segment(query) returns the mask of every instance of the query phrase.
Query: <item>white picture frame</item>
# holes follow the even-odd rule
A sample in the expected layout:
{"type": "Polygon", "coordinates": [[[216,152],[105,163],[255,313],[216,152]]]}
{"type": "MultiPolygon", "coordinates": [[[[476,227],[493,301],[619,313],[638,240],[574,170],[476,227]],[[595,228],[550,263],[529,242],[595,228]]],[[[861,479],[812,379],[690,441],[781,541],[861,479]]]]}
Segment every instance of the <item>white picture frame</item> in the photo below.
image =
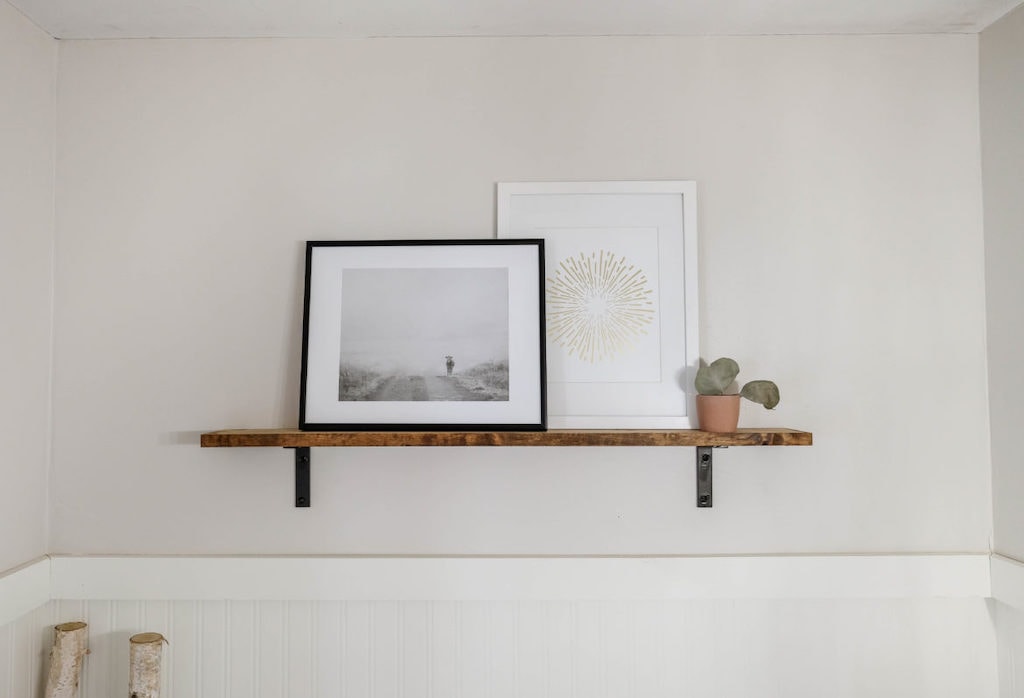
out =
{"type": "Polygon", "coordinates": [[[548,425],[553,428],[578,429],[697,429],[693,381],[699,362],[696,183],[692,181],[609,181],[605,182],[509,182],[497,184],[497,238],[537,238],[545,240],[548,425]]]}

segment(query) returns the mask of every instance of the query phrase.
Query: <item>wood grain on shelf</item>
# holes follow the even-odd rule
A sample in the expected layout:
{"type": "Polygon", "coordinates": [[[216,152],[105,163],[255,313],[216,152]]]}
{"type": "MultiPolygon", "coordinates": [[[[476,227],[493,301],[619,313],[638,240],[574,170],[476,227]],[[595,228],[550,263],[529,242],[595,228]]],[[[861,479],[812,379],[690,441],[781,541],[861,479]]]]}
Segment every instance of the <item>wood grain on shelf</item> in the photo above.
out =
{"type": "Polygon", "coordinates": [[[201,447],[391,447],[414,446],[799,446],[812,444],[811,432],[777,428],[761,429],[742,429],[734,433],[714,433],[697,430],[554,430],[531,432],[507,431],[494,432],[480,431],[303,431],[296,429],[236,429],[215,431],[201,434],[201,447]]]}

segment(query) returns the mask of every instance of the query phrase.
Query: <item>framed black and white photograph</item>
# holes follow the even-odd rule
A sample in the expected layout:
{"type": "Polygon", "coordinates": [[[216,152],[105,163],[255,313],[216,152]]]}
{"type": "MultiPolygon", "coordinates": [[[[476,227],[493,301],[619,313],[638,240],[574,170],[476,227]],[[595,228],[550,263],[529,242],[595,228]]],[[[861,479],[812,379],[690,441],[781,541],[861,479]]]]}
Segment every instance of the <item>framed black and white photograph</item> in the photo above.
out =
{"type": "Polygon", "coordinates": [[[544,242],[538,239],[502,240],[310,241],[307,245],[299,427],[305,430],[540,430],[546,429],[546,390],[544,324],[544,242]]]}
{"type": "Polygon", "coordinates": [[[544,238],[547,262],[547,357],[549,424],[555,428],[696,428],[693,381],[699,359],[696,183],[689,181],[620,181],[612,182],[547,182],[501,183],[497,184],[497,238],[544,238]]]}

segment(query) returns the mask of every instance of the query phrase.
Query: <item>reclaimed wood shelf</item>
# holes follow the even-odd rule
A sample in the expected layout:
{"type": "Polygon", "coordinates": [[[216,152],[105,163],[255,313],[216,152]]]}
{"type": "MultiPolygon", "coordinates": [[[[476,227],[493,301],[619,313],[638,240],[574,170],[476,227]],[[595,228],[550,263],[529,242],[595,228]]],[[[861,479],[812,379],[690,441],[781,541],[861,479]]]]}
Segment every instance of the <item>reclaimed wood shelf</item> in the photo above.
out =
{"type": "Polygon", "coordinates": [[[711,447],[746,446],[789,446],[812,445],[811,432],[773,428],[769,429],[742,429],[735,433],[715,433],[696,430],[568,430],[487,432],[483,431],[430,432],[418,431],[303,431],[296,429],[245,429],[215,431],[201,434],[201,447],[413,447],[438,446],[451,447],[474,446],[668,446],[711,447]]]}
{"type": "Polygon", "coordinates": [[[712,449],[736,446],[812,446],[813,435],[809,432],[783,428],[760,429],[741,429],[734,433],[715,433],[696,430],[577,430],[557,429],[542,431],[306,431],[295,429],[232,429],[201,433],[200,443],[201,447],[281,447],[295,450],[295,507],[310,507],[310,447],[509,447],[666,446],[696,447],[697,506],[704,509],[712,507],[712,449]]]}

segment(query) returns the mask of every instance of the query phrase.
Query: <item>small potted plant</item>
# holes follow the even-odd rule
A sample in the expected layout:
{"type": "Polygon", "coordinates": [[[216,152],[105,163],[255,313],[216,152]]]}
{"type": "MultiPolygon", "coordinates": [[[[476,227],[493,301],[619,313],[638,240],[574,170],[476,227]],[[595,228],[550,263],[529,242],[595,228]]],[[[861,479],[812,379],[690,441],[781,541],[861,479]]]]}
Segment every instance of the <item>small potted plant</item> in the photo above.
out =
{"type": "Polygon", "coordinates": [[[726,391],[732,386],[740,370],[737,362],[730,358],[722,357],[707,365],[702,362],[695,379],[697,415],[700,430],[715,432],[735,432],[739,420],[740,396],[762,405],[767,409],[772,409],[779,403],[780,397],[779,390],[774,382],[767,380],[756,380],[746,383],[738,393],[726,395],[726,391]]]}

